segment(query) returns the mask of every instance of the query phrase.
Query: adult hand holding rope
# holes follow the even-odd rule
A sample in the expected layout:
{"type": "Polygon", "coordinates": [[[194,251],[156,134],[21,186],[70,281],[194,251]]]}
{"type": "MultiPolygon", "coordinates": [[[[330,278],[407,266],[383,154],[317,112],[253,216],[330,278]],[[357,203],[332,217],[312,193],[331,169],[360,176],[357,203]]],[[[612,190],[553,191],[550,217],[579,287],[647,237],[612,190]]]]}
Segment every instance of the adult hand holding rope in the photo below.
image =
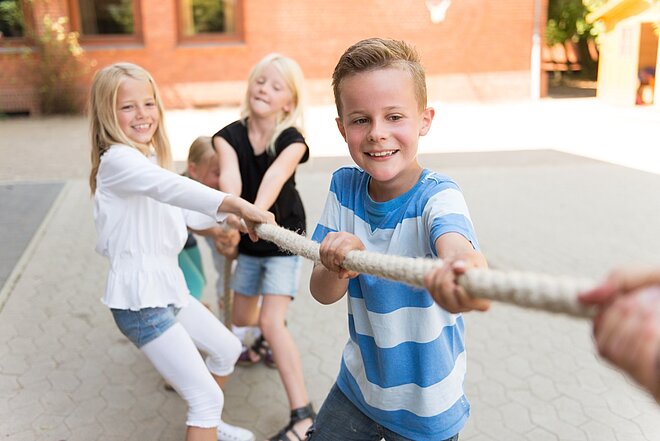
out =
{"type": "Polygon", "coordinates": [[[613,271],[602,284],[582,294],[579,299],[585,303],[599,306],[599,310],[594,320],[594,334],[599,354],[616,366],[626,371],[641,385],[651,393],[660,404],[660,269],[627,268],[613,271]]]}

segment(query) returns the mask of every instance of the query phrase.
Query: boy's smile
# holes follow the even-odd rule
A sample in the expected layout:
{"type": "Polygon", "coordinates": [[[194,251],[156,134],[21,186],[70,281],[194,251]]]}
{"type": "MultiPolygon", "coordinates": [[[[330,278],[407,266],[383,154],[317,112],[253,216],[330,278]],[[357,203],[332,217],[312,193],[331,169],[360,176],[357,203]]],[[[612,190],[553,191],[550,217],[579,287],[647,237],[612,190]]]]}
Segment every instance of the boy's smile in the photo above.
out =
{"type": "Polygon", "coordinates": [[[343,79],[341,85],[341,102],[342,116],[337,119],[338,128],[348,145],[351,156],[357,165],[372,177],[369,192],[371,197],[377,201],[389,200],[403,194],[415,185],[422,171],[416,157],[419,137],[428,133],[434,114],[433,108],[421,110],[416,98],[414,84],[411,74],[403,68],[390,67],[354,74],[343,79]]]}

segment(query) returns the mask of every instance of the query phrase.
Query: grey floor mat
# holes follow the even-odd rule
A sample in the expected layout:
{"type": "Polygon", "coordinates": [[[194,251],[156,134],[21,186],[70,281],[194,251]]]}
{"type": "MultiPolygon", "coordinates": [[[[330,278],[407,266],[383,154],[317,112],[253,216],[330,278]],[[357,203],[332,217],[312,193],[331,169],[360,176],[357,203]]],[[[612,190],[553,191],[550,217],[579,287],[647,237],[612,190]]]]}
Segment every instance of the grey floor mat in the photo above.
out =
{"type": "Polygon", "coordinates": [[[0,290],[4,285],[12,271],[64,185],[61,181],[56,183],[22,183],[0,184],[0,290]]]}

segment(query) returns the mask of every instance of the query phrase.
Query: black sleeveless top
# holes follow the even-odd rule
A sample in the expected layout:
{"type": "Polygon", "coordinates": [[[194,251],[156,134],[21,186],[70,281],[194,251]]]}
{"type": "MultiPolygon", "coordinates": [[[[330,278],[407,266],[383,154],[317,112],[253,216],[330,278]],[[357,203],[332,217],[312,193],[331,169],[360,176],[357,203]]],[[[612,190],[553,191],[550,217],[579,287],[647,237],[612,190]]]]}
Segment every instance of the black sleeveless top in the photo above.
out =
{"type": "MultiPolygon", "coordinates": [[[[256,156],[248,137],[247,124],[240,120],[228,125],[212,136],[220,136],[231,145],[237,154],[242,182],[242,192],[240,196],[253,204],[264,175],[269,167],[285,148],[294,143],[302,143],[307,145],[303,136],[296,128],[292,127],[287,128],[280,134],[275,143],[275,156],[271,156],[267,153],[256,156]]],[[[270,212],[274,213],[277,224],[285,228],[304,234],[306,230],[306,217],[301,198],[295,186],[295,171],[285,183],[273,206],[269,208],[270,212]]],[[[260,257],[283,256],[290,255],[290,253],[279,249],[276,245],[271,242],[262,240],[253,243],[247,235],[242,235],[239,245],[239,253],[260,257]]],[[[309,159],[309,147],[299,162],[304,163],[309,159]]]]}

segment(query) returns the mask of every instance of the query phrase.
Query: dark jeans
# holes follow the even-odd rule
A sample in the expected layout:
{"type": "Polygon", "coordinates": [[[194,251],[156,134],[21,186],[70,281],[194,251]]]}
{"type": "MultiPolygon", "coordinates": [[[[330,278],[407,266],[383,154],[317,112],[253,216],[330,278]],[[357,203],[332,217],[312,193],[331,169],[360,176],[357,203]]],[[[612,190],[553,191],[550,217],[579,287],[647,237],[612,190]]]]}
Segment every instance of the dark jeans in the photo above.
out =
{"type": "MultiPolygon", "coordinates": [[[[307,441],[379,441],[383,439],[387,441],[413,441],[390,430],[373,421],[354,406],[335,384],[332,388],[320,410],[314,424],[307,434],[307,441]]],[[[457,434],[445,441],[458,441],[459,436],[457,434]]]]}

